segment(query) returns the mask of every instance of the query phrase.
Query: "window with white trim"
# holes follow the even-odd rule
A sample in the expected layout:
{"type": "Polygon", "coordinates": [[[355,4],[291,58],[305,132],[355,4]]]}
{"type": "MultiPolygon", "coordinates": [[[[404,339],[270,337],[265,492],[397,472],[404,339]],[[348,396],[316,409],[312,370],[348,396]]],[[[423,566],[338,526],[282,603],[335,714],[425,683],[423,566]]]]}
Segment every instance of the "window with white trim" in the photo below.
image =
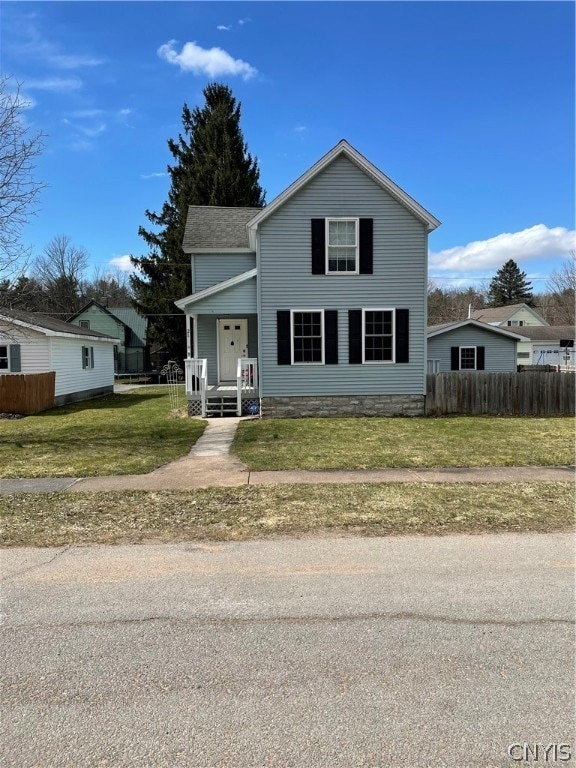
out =
{"type": "Polygon", "coordinates": [[[477,364],[477,350],[475,346],[473,347],[460,347],[460,370],[476,370],[477,364]]]}
{"type": "Polygon", "coordinates": [[[328,218],[326,222],[326,274],[358,274],[359,249],[358,218],[344,218],[332,219],[328,218]]]}
{"type": "Polygon", "coordinates": [[[362,319],[363,363],[394,362],[395,309],[363,309],[362,319]]]}
{"type": "Polygon", "coordinates": [[[427,373],[431,373],[435,374],[440,372],[440,359],[427,359],[427,373]]]}
{"type": "Polygon", "coordinates": [[[291,331],[292,353],[292,364],[324,364],[324,310],[291,310],[291,331]]]}
{"type": "Polygon", "coordinates": [[[525,325],[525,322],[522,320],[510,320],[506,322],[508,326],[520,326],[520,327],[525,325]]]}
{"type": "Polygon", "coordinates": [[[83,369],[94,369],[94,347],[88,347],[82,346],[82,365],[83,369]]]}
{"type": "Polygon", "coordinates": [[[9,350],[7,345],[0,345],[0,371],[7,371],[10,369],[9,360],[9,350]]]}

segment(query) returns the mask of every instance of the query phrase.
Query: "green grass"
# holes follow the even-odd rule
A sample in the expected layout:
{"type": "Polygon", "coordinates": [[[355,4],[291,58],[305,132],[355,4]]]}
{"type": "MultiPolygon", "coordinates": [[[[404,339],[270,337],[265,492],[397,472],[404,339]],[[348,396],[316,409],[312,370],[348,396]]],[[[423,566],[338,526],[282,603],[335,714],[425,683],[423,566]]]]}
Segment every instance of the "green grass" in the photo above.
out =
{"type": "Polygon", "coordinates": [[[172,415],[170,401],[166,388],[148,387],[130,392],[113,395],[48,411],[18,420],[0,420],[0,475],[5,478],[22,477],[64,477],[114,475],[146,473],[187,453],[203,432],[206,423],[188,418],[177,418],[172,415]]]}
{"type": "Polygon", "coordinates": [[[467,416],[440,418],[365,418],[261,420],[241,423],[231,450],[253,470],[412,467],[552,466],[574,464],[574,418],[508,418],[467,416]]]}
{"type": "Polygon", "coordinates": [[[569,529],[573,524],[573,487],[569,483],[447,484],[396,484],[247,486],[239,488],[217,488],[188,491],[31,494],[0,495],[1,536],[5,546],[56,546],[93,543],[135,543],[147,541],[221,540],[244,540],[278,536],[342,534],[371,535],[427,535],[493,532],[545,532],[569,529]]]}

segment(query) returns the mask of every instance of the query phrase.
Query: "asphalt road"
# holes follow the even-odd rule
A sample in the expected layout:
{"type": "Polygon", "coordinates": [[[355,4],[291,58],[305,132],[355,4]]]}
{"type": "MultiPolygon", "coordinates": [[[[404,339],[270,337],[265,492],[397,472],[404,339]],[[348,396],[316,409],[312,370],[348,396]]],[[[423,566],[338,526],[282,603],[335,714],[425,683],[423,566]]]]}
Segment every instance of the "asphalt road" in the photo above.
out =
{"type": "Polygon", "coordinates": [[[132,766],[139,768],[278,767],[496,768],[533,765],[574,765],[574,548],[571,534],[368,539],[326,538],[241,543],[5,550],[2,554],[3,597],[2,660],[2,755],[2,768],[132,766]]]}

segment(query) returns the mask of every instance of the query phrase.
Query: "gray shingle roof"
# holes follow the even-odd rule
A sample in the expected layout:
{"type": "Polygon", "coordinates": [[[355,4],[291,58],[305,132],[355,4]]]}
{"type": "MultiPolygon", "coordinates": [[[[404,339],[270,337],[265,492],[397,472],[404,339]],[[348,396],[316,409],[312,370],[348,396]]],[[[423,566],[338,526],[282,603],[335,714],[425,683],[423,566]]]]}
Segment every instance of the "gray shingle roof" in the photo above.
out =
{"type": "Polygon", "coordinates": [[[570,325],[566,326],[523,326],[516,331],[533,341],[557,341],[561,339],[576,339],[576,328],[570,325]]]}
{"type": "Polygon", "coordinates": [[[228,207],[206,206],[189,206],[183,242],[183,251],[220,248],[226,249],[249,248],[246,224],[262,209],[257,207],[228,207]]]}
{"type": "Polygon", "coordinates": [[[0,307],[0,316],[14,319],[36,327],[60,333],[64,333],[99,338],[112,338],[105,334],[87,329],[80,328],[76,325],[66,322],[42,313],[34,313],[0,307]]]}

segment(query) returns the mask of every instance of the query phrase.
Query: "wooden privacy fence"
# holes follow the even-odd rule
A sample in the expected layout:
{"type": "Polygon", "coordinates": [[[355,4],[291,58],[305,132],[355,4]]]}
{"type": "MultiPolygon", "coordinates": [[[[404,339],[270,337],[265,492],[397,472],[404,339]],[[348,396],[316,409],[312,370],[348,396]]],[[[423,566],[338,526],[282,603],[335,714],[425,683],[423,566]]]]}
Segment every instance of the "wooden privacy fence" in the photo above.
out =
{"type": "Polygon", "coordinates": [[[32,414],[54,407],[55,387],[55,372],[32,374],[14,374],[0,375],[0,412],[5,413],[32,414]]]}
{"type": "Polygon", "coordinates": [[[457,372],[449,373],[427,374],[426,415],[437,416],[452,414],[480,414],[526,416],[550,416],[575,415],[575,375],[571,373],[554,373],[532,372],[509,373],[457,372]]]}

